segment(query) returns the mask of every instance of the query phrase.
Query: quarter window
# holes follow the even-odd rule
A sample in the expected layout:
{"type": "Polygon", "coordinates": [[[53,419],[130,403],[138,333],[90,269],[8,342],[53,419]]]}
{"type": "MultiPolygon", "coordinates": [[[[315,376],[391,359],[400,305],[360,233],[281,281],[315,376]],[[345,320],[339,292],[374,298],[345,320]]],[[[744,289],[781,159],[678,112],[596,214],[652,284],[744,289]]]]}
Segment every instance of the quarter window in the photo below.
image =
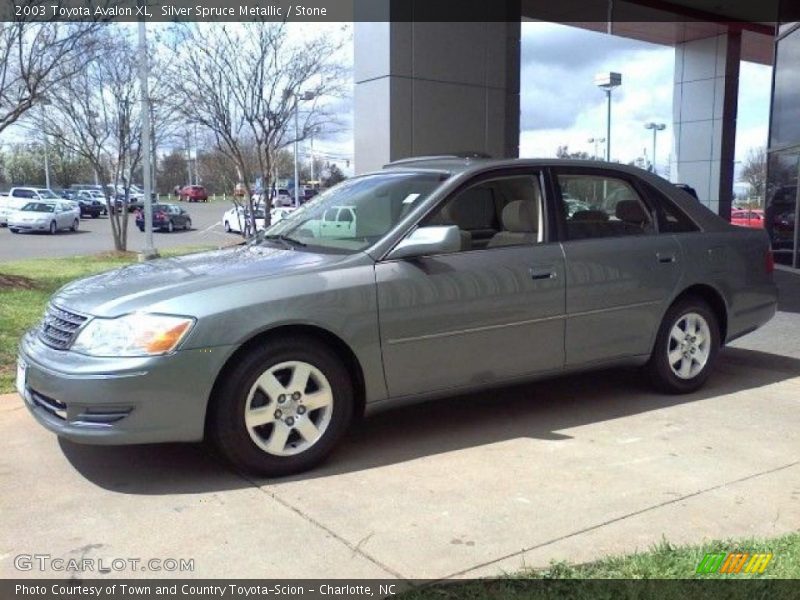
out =
{"type": "Polygon", "coordinates": [[[649,211],[636,190],[627,182],[618,178],[606,176],[575,174],[558,174],[556,178],[561,192],[562,209],[565,217],[567,238],[571,240],[639,235],[654,233],[653,221],[649,211]]]}

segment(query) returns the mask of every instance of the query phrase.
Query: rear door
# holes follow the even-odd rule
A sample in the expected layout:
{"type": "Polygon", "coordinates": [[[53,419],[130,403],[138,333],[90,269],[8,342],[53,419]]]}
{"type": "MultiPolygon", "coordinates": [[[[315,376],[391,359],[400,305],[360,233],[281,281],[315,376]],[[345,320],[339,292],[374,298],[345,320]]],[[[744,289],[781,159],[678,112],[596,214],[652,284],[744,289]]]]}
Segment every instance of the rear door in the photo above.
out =
{"type": "Polygon", "coordinates": [[[558,202],[566,267],[566,320],[565,345],[567,366],[589,364],[617,358],[648,354],[662,316],[680,278],[682,266],[681,248],[672,234],[659,235],[653,209],[644,198],[640,186],[635,178],[613,171],[577,167],[553,169],[553,179],[558,202]],[[562,201],[565,195],[571,199],[570,203],[562,201]]]}
{"type": "Polygon", "coordinates": [[[482,176],[444,200],[420,225],[457,225],[461,231],[462,245],[458,252],[379,262],[376,267],[381,342],[387,383],[391,397],[405,396],[511,380],[564,367],[564,261],[560,243],[550,241],[545,226],[541,173],[534,169],[482,176]]]}

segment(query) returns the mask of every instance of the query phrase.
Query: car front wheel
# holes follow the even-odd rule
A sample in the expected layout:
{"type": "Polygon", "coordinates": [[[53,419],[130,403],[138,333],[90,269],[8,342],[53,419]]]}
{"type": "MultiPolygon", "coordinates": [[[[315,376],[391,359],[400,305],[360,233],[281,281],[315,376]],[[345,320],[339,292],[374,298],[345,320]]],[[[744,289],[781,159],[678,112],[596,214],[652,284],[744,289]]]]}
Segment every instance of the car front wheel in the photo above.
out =
{"type": "Polygon", "coordinates": [[[170,220],[167,225],[167,229],[166,227],[168,233],[172,233],[174,230],[174,224],[172,220],[170,220]]]}
{"type": "Polygon", "coordinates": [[[57,225],[55,221],[51,221],[49,228],[49,232],[52,236],[53,235],[57,233],[57,225]]]}
{"type": "Polygon", "coordinates": [[[77,219],[76,218],[73,222],[72,226],[70,228],[72,232],[76,232],[78,230],[79,226],[79,220],[77,219]]]}
{"type": "Polygon", "coordinates": [[[669,393],[688,393],[696,390],[704,384],[709,375],[721,343],[718,319],[707,303],[698,298],[690,297],[677,302],[667,311],[658,333],[654,349],[647,367],[654,384],[660,389],[669,393]]]}
{"type": "Polygon", "coordinates": [[[210,407],[208,426],[210,436],[223,454],[236,465],[248,471],[271,477],[285,476],[312,468],[324,460],[342,437],[352,419],[354,405],[352,384],[348,371],[334,353],[315,340],[297,337],[273,341],[257,348],[238,361],[221,382],[210,407]]]}
{"type": "Polygon", "coordinates": [[[185,221],[184,230],[188,230],[187,231],[192,229],[192,222],[189,218],[185,221]]]}

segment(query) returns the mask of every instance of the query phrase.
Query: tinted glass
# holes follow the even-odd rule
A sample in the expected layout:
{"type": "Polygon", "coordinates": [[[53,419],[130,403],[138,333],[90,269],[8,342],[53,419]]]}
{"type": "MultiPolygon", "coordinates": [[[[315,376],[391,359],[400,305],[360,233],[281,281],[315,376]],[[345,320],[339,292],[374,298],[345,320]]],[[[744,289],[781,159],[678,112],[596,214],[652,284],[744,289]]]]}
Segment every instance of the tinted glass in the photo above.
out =
{"type": "Polygon", "coordinates": [[[422,225],[456,225],[460,231],[462,251],[479,250],[508,246],[534,244],[544,240],[542,196],[538,175],[532,174],[521,176],[510,176],[480,182],[457,193],[446,201],[426,218],[422,225]]]}
{"type": "Polygon", "coordinates": [[[646,206],[638,194],[628,182],[611,176],[580,174],[562,174],[557,175],[557,181],[561,191],[563,212],[566,220],[567,237],[572,240],[579,239],[613,237],[654,233],[652,218],[646,206]]]}
{"type": "Polygon", "coordinates": [[[660,233],[678,233],[698,231],[698,228],[690,218],[666,197],[647,183],[642,182],[642,186],[649,202],[655,209],[658,221],[658,228],[660,233]]]}
{"type": "Polygon", "coordinates": [[[770,154],[768,168],[767,203],[764,219],[764,226],[770,237],[776,261],[785,264],[793,264],[794,236],[796,224],[796,212],[798,192],[798,175],[800,171],[800,147],[790,150],[770,154]]]}
{"type": "Polygon", "coordinates": [[[774,88],[770,147],[800,144],[800,28],[777,41],[776,60],[774,71],[774,88]]]}
{"type": "Polygon", "coordinates": [[[48,203],[32,202],[25,205],[21,210],[29,212],[35,212],[52,213],[55,209],[55,205],[48,203]]]}

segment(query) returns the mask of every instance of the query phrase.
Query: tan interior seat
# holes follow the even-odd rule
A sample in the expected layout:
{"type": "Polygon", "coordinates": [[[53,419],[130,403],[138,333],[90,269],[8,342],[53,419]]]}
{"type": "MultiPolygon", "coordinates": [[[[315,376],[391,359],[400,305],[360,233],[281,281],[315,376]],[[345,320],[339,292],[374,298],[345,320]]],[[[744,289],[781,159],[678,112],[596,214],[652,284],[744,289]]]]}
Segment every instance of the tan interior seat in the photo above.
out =
{"type": "Polygon", "coordinates": [[[526,200],[515,200],[508,203],[504,208],[501,215],[503,230],[494,235],[489,242],[487,247],[495,247],[526,244],[534,244],[538,242],[538,202],[532,199],[526,200]]]}

